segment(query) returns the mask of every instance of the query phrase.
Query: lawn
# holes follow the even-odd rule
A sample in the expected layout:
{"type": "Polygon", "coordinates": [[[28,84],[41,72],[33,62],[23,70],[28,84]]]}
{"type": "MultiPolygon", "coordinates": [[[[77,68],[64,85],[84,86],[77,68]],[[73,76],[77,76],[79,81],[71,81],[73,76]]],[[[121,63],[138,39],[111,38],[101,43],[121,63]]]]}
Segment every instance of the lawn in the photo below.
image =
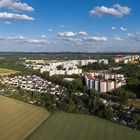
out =
{"type": "Polygon", "coordinates": [[[5,76],[12,74],[18,73],[19,72],[11,69],[0,68],[0,76],[4,76],[7,75],[5,76]]]}
{"type": "Polygon", "coordinates": [[[19,140],[24,139],[38,127],[44,121],[45,121],[50,114],[45,109],[38,107],[22,102],[12,99],[5,97],[0,95],[0,140],[19,140]]]}
{"type": "Polygon", "coordinates": [[[139,140],[140,138],[140,131],[138,131],[118,125],[114,123],[96,117],[84,115],[71,114],[67,113],[58,113],[54,114],[46,121],[35,131],[29,136],[27,140],[139,140]]]}

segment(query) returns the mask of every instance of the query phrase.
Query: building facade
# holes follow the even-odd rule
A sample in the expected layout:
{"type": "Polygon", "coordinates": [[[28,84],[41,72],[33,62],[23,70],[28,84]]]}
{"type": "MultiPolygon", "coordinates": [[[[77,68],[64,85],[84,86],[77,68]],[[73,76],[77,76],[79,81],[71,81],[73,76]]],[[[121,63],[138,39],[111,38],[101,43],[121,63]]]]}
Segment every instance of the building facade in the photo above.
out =
{"type": "Polygon", "coordinates": [[[113,74],[103,73],[99,72],[101,73],[85,73],[84,75],[85,81],[87,86],[91,88],[89,89],[94,89],[100,92],[105,93],[111,91],[120,87],[126,84],[126,81],[124,75],[120,74],[113,74]]]}

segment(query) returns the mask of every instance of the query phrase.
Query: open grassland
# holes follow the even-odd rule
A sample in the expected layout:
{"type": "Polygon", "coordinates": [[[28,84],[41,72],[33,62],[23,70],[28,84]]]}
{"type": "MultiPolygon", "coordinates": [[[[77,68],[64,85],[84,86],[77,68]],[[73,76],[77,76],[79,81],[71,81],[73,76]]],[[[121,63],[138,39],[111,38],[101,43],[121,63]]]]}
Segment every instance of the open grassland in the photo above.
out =
{"type": "Polygon", "coordinates": [[[0,76],[5,76],[18,73],[20,71],[16,71],[11,69],[0,68],[0,76]]]}
{"type": "Polygon", "coordinates": [[[0,140],[20,140],[25,138],[31,133],[45,120],[46,120],[49,115],[49,112],[42,108],[27,104],[23,102],[17,101],[13,99],[8,98],[0,95],[0,140]]]}
{"type": "Polygon", "coordinates": [[[99,118],[85,115],[81,115],[65,113],[58,113],[54,114],[46,121],[32,134],[28,137],[28,140],[140,140],[140,131],[133,130],[129,128],[124,127],[110,122],[99,118]]]}

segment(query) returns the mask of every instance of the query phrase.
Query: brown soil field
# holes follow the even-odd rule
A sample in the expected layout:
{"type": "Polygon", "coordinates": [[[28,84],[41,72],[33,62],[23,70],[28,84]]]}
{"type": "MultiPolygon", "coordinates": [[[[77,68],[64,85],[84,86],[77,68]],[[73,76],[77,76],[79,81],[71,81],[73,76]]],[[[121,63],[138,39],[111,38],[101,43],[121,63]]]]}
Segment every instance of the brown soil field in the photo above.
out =
{"type": "Polygon", "coordinates": [[[26,138],[29,135],[39,126],[49,117],[50,113],[44,109],[39,107],[34,106],[29,104],[12,99],[5,97],[0,95],[0,140],[22,140],[26,138]]]}

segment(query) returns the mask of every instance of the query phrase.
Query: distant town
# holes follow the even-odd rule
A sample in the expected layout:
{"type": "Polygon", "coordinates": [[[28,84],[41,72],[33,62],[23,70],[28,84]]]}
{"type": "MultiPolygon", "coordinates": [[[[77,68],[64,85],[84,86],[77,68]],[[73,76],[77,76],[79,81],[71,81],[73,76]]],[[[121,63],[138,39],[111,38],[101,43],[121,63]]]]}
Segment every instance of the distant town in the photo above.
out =
{"type": "Polygon", "coordinates": [[[45,55],[43,59],[41,59],[40,55],[34,58],[34,54],[29,58],[25,53],[25,56],[2,56],[0,59],[1,63],[0,74],[0,93],[1,95],[13,98],[35,105],[45,108],[51,112],[61,111],[77,113],[84,114],[88,114],[101,117],[116,123],[136,129],[140,129],[140,99],[139,92],[139,84],[138,80],[140,76],[139,70],[140,68],[140,55],[103,55],[105,56],[91,55],[93,54],[83,56],[79,54],[78,58],[74,55],[75,59],[71,58],[71,56],[67,56],[59,57],[62,55],[45,55]],[[135,88],[136,89],[132,88],[134,83],[135,88]]]}
{"type": "Polygon", "coordinates": [[[0,140],[140,140],[140,0],[48,0],[0,0],[0,140]]]}

